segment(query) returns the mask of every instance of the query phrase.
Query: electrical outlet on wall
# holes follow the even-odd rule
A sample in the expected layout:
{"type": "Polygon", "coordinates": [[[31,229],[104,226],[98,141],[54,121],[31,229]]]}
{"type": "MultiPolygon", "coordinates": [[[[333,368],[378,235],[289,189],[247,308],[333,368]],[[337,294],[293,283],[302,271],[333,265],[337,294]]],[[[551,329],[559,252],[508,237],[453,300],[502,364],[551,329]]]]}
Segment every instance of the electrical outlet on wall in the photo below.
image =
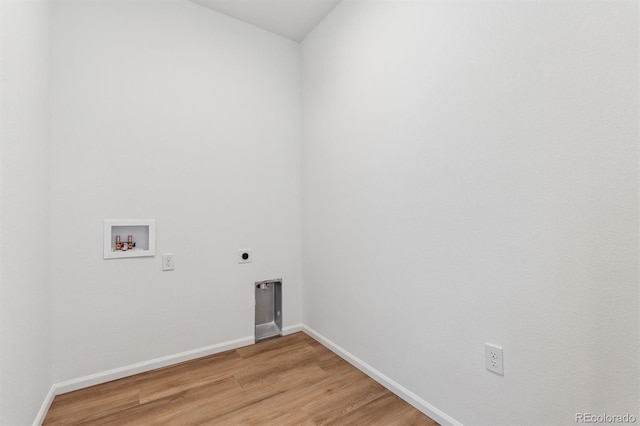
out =
{"type": "Polygon", "coordinates": [[[172,253],[167,253],[162,255],[162,269],[163,271],[167,271],[174,270],[175,266],[175,255],[172,253]]]}
{"type": "Polygon", "coordinates": [[[503,366],[503,348],[487,343],[485,343],[485,365],[487,369],[501,375],[504,375],[503,366]]]}
{"type": "Polygon", "coordinates": [[[237,251],[238,258],[237,256],[238,262],[239,263],[251,263],[253,259],[252,249],[242,249],[237,251]]]}

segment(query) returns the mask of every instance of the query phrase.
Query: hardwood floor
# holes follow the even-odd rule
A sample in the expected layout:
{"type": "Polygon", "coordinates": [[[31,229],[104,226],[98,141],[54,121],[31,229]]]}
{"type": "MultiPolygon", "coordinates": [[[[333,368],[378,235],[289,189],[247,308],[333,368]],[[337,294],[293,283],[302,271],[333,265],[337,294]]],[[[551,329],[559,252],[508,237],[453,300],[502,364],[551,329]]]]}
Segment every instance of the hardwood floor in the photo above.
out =
{"type": "Polygon", "coordinates": [[[117,425],[172,424],[179,425],[359,425],[437,425],[434,421],[427,417],[305,334],[297,333],[256,344],[57,396],[47,414],[44,425],[76,424],[117,425]]]}

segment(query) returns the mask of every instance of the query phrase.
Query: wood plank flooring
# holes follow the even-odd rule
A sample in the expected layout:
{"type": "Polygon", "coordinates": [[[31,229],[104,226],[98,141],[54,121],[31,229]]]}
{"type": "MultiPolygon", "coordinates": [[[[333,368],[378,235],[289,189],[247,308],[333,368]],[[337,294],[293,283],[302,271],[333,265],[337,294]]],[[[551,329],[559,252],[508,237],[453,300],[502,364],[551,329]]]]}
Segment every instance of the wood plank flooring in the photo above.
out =
{"type": "Polygon", "coordinates": [[[297,333],[257,344],[175,365],[57,396],[46,416],[44,425],[135,425],[158,424],[189,425],[403,425],[438,425],[427,417],[305,334],[297,333]]]}

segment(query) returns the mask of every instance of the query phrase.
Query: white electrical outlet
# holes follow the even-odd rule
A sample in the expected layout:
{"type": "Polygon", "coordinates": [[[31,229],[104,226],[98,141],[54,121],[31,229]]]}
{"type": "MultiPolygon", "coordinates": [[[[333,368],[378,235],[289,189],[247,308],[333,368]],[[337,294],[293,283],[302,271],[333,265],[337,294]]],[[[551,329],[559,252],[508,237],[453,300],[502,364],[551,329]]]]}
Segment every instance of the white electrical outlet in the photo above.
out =
{"type": "Polygon", "coordinates": [[[238,250],[238,263],[251,263],[253,258],[251,249],[240,249],[242,250],[238,250]]]}
{"type": "Polygon", "coordinates": [[[485,343],[485,363],[486,369],[492,371],[501,375],[504,375],[503,362],[503,348],[487,343],[485,343]]]}
{"type": "Polygon", "coordinates": [[[167,253],[162,255],[162,270],[165,271],[169,271],[174,270],[175,266],[175,255],[172,253],[167,253]]]}

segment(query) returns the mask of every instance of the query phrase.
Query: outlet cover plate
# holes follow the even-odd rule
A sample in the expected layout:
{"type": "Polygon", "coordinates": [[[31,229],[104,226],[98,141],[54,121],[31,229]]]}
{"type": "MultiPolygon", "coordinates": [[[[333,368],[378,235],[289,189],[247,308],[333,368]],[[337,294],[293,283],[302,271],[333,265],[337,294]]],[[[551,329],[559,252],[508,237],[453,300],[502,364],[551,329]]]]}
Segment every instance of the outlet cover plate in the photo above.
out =
{"type": "Polygon", "coordinates": [[[485,365],[486,369],[494,372],[500,375],[504,375],[503,358],[503,348],[487,343],[485,343],[485,365]]]}
{"type": "Polygon", "coordinates": [[[167,253],[162,255],[162,270],[165,271],[169,271],[174,270],[175,266],[175,255],[172,253],[167,253]]]}

